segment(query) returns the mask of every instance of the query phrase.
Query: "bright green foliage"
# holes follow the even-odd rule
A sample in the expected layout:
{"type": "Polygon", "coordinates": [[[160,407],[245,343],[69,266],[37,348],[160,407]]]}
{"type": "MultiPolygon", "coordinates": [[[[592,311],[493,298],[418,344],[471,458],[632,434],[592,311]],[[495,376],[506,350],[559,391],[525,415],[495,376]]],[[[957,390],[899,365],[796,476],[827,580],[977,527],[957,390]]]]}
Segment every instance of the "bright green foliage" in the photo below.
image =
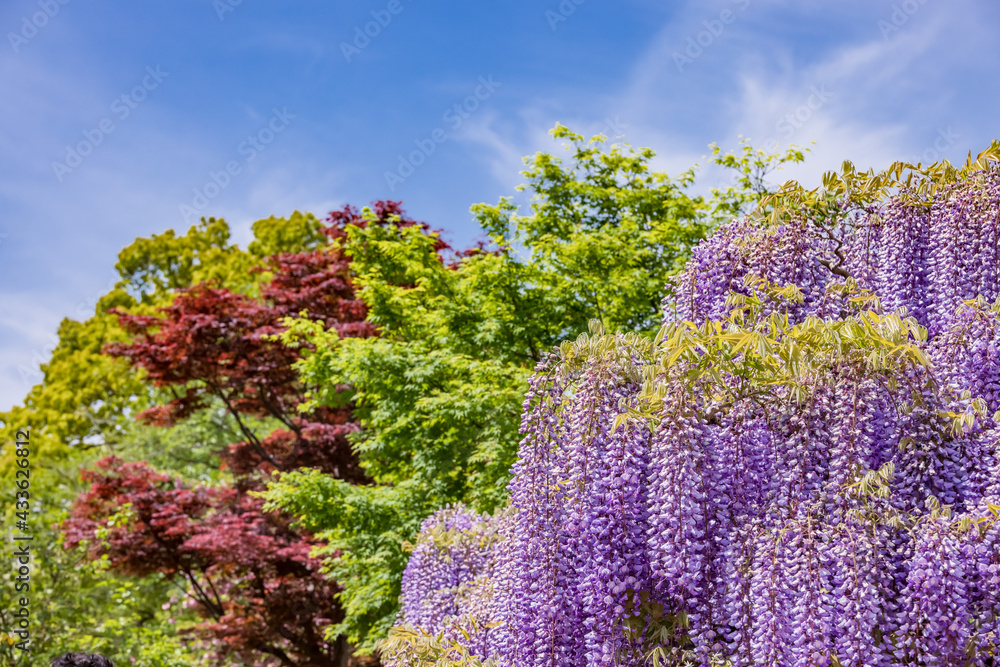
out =
{"type": "MultiPolygon", "coordinates": [[[[462,499],[490,509],[505,501],[505,475],[511,463],[509,448],[512,430],[516,432],[523,393],[519,388],[529,375],[524,363],[480,359],[444,348],[434,348],[426,341],[401,342],[385,338],[339,340],[334,331],[323,331],[320,324],[296,320],[285,335],[286,341],[306,338],[318,348],[300,368],[305,377],[335,377],[354,388],[355,415],[365,427],[356,439],[356,448],[368,474],[381,483],[395,485],[417,481],[442,496],[434,500],[462,499]]],[[[312,398],[317,403],[336,404],[345,398],[336,385],[324,384],[328,391],[312,398]]]]}
{"type": "MultiPolygon", "coordinates": [[[[336,335],[306,322],[297,322],[285,338],[307,336],[318,349],[301,368],[305,377],[331,377],[357,388],[355,416],[364,427],[356,442],[360,458],[378,486],[352,486],[311,471],[285,474],[266,494],[273,505],[300,517],[304,526],[329,543],[325,553],[328,573],[345,588],[341,599],[348,617],[344,625],[334,631],[348,633],[351,640],[366,649],[388,630],[395,618],[401,573],[407,561],[400,544],[415,535],[423,518],[436,508],[458,499],[489,509],[505,501],[507,473],[513,462],[524,383],[530,369],[525,363],[494,361],[432,347],[430,341],[399,342],[386,338],[337,340],[336,335]]],[[[336,404],[345,397],[329,383],[330,393],[314,399],[336,404]]]]}
{"type": "Polygon", "coordinates": [[[585,329],[588,318],[596,317],[611,327],[645,331],[655,328],[666,278],[679,269],[690,248],[708,231],[710,206],[702,198],[690,196],[686,191],[695,179],[693,168],[674,178],[650,168],[653,150],[605,145],[603,136],[588,141],[562,126],[554,128],[553,136],[569,140],[569,162],[542,152],[526,160],[526,188],[533,193],[530,215],[520,215],[510,198],[494,206],[482,204],[473,207],[473,213],[494,244],[503,251],[515,277],[514,289],[530,299],[510,306],[523,320],[525,313],[548,314],[549,338],[561,339],[585,329]],[[563,327],[557,332],[550,328],[557,323],[563,327]]]}
{"type": "Polygon", "coordinates": [[[292,253],[308,251],[325,245],[327,239],[322,232],[323,223],[310,213],[303,214],[296,211],[287,219],[273,217],[257,221],[251,226],[255,237],[248,247],[249,253],[258,258],[263,258],[281,253],[292,253]]]}
{"type": "Polygon", "coordinates": [[[525,385],[536,363],[556,345],[586,329],[590,318],[601,318],[609,327],[656,332],[667,278],[680,268],[689,250],[724,212],[724,203],[687,194],[695,175],[689,170],[676,179],[650,168],[653,151],[607,144],[601,135],[588,141],[559,125],[552,135],[568,140],[568,158],[541,153],[526,159],[526,188],[532,195],[529,214],[521,215],[510,199],[471,209],[490,240],[484,249],[453,257],[443,251],[437,235],[420,226],[348,226],[342,246],[351,258],[355,284],[381,337],[343,339],[305,320],[293,323],[283,340],[306,344],[299,370],[305,384],[324,388],[310,398],[315,404],[340,405],[352,399],[361,429],[354,440],[361,462],[376,485],[351,487],[310,472],[287,473],[265,493],[271,507],[289,511],[329,543],[327,568],[344,587],[342,598],[349,617],[331,632],[346,632],[351,642],[369,651],[395,621],[401,574],[406,561],[400,543],[413,539],[422,519],[444,504],[459,502],[486,513],[505,503],[509,470],[514,461],[525,385]]]}
{"type": "Polygon", "coordinates": [[[734,171],[735,185],[712,190],[715,212],[719,218],[739,217],[751,213],[761,201],[772,193],[772,186],[767,182],[767,177],[774,172],[782,169],[784,165],[803,162],[809,150],[790,145],[784,152],[770,153],[763,149],[754,149],[747,138],[740,138],[739,154],[731,151],[725,154],[717,144],[711,144],[714,164],[734,171]]]}
{"type": "MultiPolygon", "coordinates": [[[[184,592],[162,577],[152,577],[137,581],[111,576],[101,562],[88,561],[81,552],[66,550],[52,524],[62,521],[63,509],[60,503],[33,516],[32,569],[29,591],[18,593],[30,598],[32,653],[24,654],[8,641],[13,604],[0,611],[0,661],[11,666],[43,665],[62,653],[73,651],[93,651],[108,656],[118,665],[134,665],[138,667],[180,667],[204,665],[204,651],[183,640],[181,632],[196,619],[178,603],[184,592]]],[[[4,590],[14,590],[9,567],[2,575],[4,590]]],[[[44,476],[35,479],[47,490],[54,487],[44,476]]],[[[17,599],[13,593],[9,596],[5,594],[5,600],[17,599]]]]}
{"type": "Polygon", "coordinates": [[[230,232],[225,220],[210,218],[191,228],[185,236],[179,236],[172,230],[147,238],[140,238],[122,250],[115,268],[123,278],[119,285],[145,304],[163,305],[158,301],[168,299],[172,290],[191,286],[203,281],[215,279],[234,290],[248,283],[248,271],[255,263],[253,258],[230,242],[230,232]]]}

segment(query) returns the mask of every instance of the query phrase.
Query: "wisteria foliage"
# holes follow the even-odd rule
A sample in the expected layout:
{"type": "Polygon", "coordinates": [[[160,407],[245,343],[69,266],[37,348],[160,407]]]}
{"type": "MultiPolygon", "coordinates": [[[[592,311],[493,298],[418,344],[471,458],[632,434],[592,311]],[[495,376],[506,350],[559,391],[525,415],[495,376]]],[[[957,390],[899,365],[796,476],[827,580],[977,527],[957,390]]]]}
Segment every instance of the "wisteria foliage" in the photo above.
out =
{"type": "Polygon", "coordinates": [[[856,667],[993,665],[1000,661],[1000,316],[1000,171],[987,167],[922,199],[905,190],[879,203],[840,207],[832,217],[800,212],[770,226],[748,219],[733,221],[697,248],[664,304],[664,325],[655,340],[593,329],[540,363],[525,398],[520,454],[510,488],[510,509],[498,520],[452,508],[429,519],[406,573],[400,624],[382,652],[389,665],[492,664],[508,666],[691,665],[856,667]],[[456,532],[447,549],[437,545],[442,526],[456,532]]]}

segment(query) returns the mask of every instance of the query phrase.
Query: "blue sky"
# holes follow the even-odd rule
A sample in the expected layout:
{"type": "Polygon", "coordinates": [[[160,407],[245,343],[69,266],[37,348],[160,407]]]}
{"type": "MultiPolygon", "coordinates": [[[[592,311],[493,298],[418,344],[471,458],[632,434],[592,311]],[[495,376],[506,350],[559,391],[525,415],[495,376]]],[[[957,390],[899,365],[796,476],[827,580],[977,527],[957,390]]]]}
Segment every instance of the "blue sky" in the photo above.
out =
{"type": "MultiPolygon", "coordinates": [[[[136,237],[188,227],[201,215],[224,217],[244,244],[253,220],[300,210],[321,214],[350,202],[359,206],[380,198],[401,199],[411,214],[444,231],[459,246],[478,237],[468,206],[514,193],[523,154],[560,149],[546,133],[558,121],[586,134],[601,132],[658,151],[657,165],[674,173],[701,161],[712,141],[731,148],[742,133],[755,142],[816,143],[808,161],[787,175],[815,185],[819,175],[849,158],[862,167],[885,165],[895,159],[961,158],[999,136],[1000,5],[989,0],[797,1],[514,0],[487,2],[389,0],[337,3],[314,0],[147,0],[131,3],[96,0],[6,0],[0,4],[0,344],[0,410],[21,401],[51,349],[60,319],[89,317],[95,300],[113,283],[116,254],[136,237]]],[[[718,176],[706,171],[700,187],[707,189],[718,176]]]]}

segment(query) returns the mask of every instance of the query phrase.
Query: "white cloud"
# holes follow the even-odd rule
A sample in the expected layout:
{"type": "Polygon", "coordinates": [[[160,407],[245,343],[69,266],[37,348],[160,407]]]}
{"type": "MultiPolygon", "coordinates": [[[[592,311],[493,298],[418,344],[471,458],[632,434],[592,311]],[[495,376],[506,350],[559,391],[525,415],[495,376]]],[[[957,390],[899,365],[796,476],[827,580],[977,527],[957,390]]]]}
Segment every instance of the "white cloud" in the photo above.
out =
{"type": "MultiPolygon", "coordinates": [[[[503,121],[498,114],[485,111],[471,117],[462,125],[453,138],[459,143],[473,146],[480,159],[486,163],[493,178],[506,187],[505,194],[522,181],[519,172],[524,168],[522,158],[533,150],[542,140],[544,131],[521,115],[522,122],[515,124],[503,121]]],[[[537,116],[536,112],[527,114],[537,116]]]]}

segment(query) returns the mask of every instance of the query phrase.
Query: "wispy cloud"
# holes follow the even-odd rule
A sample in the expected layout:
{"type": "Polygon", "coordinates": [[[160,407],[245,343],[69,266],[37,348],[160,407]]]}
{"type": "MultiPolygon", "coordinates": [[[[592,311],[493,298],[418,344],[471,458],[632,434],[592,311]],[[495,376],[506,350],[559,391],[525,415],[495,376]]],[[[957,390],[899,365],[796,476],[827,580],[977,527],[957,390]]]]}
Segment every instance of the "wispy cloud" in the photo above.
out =
{"type": "Polygon", "coordinates": [[[31,293],[0,293],[0,300],[5,306],[0,312],[0,405],[7,406],[20,402],[33,385],[42,380],[40,365],[47,362],[58,340],[55,333],[67,304],[40,305],[31,293]]]}

